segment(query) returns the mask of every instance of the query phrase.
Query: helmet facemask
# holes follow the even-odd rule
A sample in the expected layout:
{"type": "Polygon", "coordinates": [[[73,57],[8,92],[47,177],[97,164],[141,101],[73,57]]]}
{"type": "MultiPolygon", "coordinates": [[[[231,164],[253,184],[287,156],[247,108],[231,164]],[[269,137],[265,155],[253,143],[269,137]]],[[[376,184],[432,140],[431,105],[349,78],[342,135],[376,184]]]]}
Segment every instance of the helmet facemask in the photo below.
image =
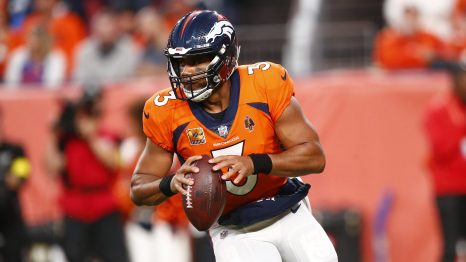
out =
{"type": "Polygon", "coordinates": [[[181,55],[168,55],[168,65],[169,79],[177,99],[186,100],[190,100],[194,102],[201,102],[208,98],[212,94],[213,90],[229,79],[234,70],[237,66],[237,50],[233,51],[234,55],[231,54],[232,50],[231,49],[236,47],[227,46],[223,45],[217,53],[209,52],[202,52],[193,54],[181,55]],[[214,56],[204,71],[193,74],[181,76],[180,65],[179,59],[193,55],[192,56],[213,54],[214,56]],[[205,86],[199,88],[193,89],[193,84],[205,78],[205,86]]]}

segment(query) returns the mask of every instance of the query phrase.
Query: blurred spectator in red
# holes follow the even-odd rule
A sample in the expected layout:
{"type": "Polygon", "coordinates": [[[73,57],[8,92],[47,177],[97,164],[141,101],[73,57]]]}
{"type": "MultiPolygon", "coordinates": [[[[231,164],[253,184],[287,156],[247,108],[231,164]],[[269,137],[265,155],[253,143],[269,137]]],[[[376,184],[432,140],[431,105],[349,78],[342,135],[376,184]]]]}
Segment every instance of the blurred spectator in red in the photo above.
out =
{"type": "Polygon", "coordinates": [[[27,247],[27,237],[20,207],[19,192],[23,184],[29,175],[31,170],[29,162],[25,155],[23,148],[16,144],[10,142],[6,139],[3,124],[3,118],[1,110],[0,113],[0,239],[3,239],[0,243],[0,261],[17,261],[19,262],[24,261],[25,248],[27,247]]]}
{"type": "Polygon", "coordinates": [[[387,27],[380,32],[376,38],[374,49],[374,57],[376,65],[388,69],[399,69],[426,68],[434,59],[443,58],[446,51],[445,44],[435,36],[423,30],[420,23],[420,18],[419,9],[414,6],[406,6],[403,11],[403,23],[399,25],[387,27]]]}
{"type": "Polygon", "coordinates": [[[16,38],[13,42],[13,48],[21,44],[26,40],[24,38],[30,30],[38,24],[45,24],[48,31],[53,39],[54,47],[59,48],[64,52],[67,60],[67,66],[66,71],[68,76],[71,71],[71,67],[73,64],[73,59],[74,49],[79,42],[86,36],[85,26],[78,16],[68,11],[66,5],[59,0],[34,0],[34,10],[26,19],[21,29],[11,37],[16,38]]]}
{"type": "Polygon", "coordinates": [[[22,84],[31,84],[29,83],[41,84],[48,88],[55,88],[62,84],[65,78],[66,59],[61,50],[53,49],[52,39],[44,25],[36,24],[28,34],[25,44],[13,50],[10,55],[7,64],[4,77],[5,82],[9,88],[18,88],[22,84]]]}
{"type": "Polygon", "coordinates": [[[117,18],[113,12],[109,11],[102,11],[94,16],[92,22],[92,35],[82,43],[79,46],[76,51],[76,60],[73,77],[76,81],[87,84],[92,83],[99,83],[105,81],[112,81],[126,79],[133,76],[139,59],[139,53],[134,43],[128,36],[124,36],[119,28],[117,18]]]}
{"type": "Polygon", "coordinates": [[[446,96],[434,100],[428,109],[425,121],[425,129],[430,146],[430,161],[429,161],[439,214],[442,226],[444,250],[443,252],[442,261],[447,262],[453,262],[455,258],[455,246],[458,240],[466,238],[466,126],[466,69],[459,67],[453,68],[453,87],[450,93],[446,96]]]}
{"type": "Polygon", "coordinates": [[[167,69],[167,61],[163,51],[166,46],[168,38],[168,32],[162,18],[155,8],[147,7],[139,12],[136,17],[136,32],[141,39],[142,49],[141,61],[139,63],[136,74],[142,76],[152,75],[165,73],[167,69]]]}
{"type": "Polygon", "coordinates": [[[101,105],[101,97],[97,93],[87,92],[77,104],[67,104],[64,108],[60,117],[53,131],[53,136],[47,148],[46,155],[46,162],[50,172],[54,174],[61,174],[64,188],[60,201],[64,215],[64,226],[65,232],[63,244],[69,262],[77,261],[81,262],[92,257],[98,257],[104,261],[125,262],[129,261],[124,238],[123,224],[119,211],[113,188],[119,163],[117,140],[115,135],[105,131],[100,127],[102,110],[101,105]]]}

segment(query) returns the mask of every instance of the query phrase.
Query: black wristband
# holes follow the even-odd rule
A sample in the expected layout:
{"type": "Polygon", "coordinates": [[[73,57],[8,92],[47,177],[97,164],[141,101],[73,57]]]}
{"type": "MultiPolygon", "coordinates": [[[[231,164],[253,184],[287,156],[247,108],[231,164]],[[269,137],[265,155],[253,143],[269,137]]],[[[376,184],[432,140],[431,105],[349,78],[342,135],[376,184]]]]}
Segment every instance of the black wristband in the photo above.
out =
{"type": "Polygon", "coordinates": [[[267,174],[269,174],[271,172],[272,168],[272,161],[269,155],[267,154],[250,154],[249,156],[252,160],[254,167],[254,174],[262,173],[267,174]]]}
{"type": "Polygon", "coordinates": [[[170,185],[172,180],[174,176],[174,174],[170,175],[163,177],[159,184],[159,188],[160,190],[165,196],[170,197],[176,194],[171,189],[170,185]]]}

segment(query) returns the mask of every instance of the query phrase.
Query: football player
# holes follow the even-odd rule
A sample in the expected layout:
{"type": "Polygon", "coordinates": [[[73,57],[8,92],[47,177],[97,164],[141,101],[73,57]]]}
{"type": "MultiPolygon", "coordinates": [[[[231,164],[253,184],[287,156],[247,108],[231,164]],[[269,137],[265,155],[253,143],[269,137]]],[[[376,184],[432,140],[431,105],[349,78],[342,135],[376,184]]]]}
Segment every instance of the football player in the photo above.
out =
{"type": "Polygon", "coordinates": [[[168,71],[171,88],[156,93],[146,101],[143,116],[143,128],[148,140],[132,177],[131,196],[135,204],[156,205],[177,193],[186,194],[185,186],[194,184],[192,180],[185,178],[185,173],[196,173],[200,170],[192,164],[203,154],[212,155],[213,170],[222,170],[228,193],[226,206],[220,219],[209,230],[217,261],[338,261],[335,249],[323,229],[312,215],[307,201],[307,194],[310,186],[295,177],[322,172],[325,165],[325,157],[316,132],[304,115],[294,95],[292,79],[282,66],[268,62],[238,66],[239,47],[234,27],[224,16],[213,11],[193,11],[179,20],[171,32],[165,52],[168,59],[168,71]],[[174,174],[168,174],[175,153],[183,164],[174,174]]]}

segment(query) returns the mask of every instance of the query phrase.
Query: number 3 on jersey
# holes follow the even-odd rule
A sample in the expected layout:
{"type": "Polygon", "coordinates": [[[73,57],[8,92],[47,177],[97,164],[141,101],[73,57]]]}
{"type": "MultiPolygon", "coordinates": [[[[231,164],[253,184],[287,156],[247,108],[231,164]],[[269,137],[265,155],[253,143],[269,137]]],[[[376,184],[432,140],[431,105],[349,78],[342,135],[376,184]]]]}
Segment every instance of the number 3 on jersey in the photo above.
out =
{"type": "Polygon", "coordinates": [[[168,94],[168,95],[163,96],[163,97],[162,101],[160,98],[160,94],[157,95],[154,100],[154,104],[157,106],[163,106],[167,104],[170,99],[176,99],[176,97],[173,91],[169,91],[168,94]]]}
{"type": "Polygon", "coordinates": [[[263,71],[265,71],[269,69],[271,65],[267,62],[261,62],[254,65],[248,66],[248,75],[250,75],[254,74],[254,70],[258,70],[259,68],[263,71]]]}
{"type": "MultiPolygon", "coordinates": [[[[245,183],[241,185],[236,185],[230,180],[226,181],[227,189],[229,192],[235,195],[245,195],[252,191],[257,182],[257,176],[258,175],[254,174],[247,177],[245,183]]],[[[241,156],[243,152],[244,144],[244,140],[229,147],[211,151],[213,158],[220,156],[232,155],[236,155],[241,156]]]]}

